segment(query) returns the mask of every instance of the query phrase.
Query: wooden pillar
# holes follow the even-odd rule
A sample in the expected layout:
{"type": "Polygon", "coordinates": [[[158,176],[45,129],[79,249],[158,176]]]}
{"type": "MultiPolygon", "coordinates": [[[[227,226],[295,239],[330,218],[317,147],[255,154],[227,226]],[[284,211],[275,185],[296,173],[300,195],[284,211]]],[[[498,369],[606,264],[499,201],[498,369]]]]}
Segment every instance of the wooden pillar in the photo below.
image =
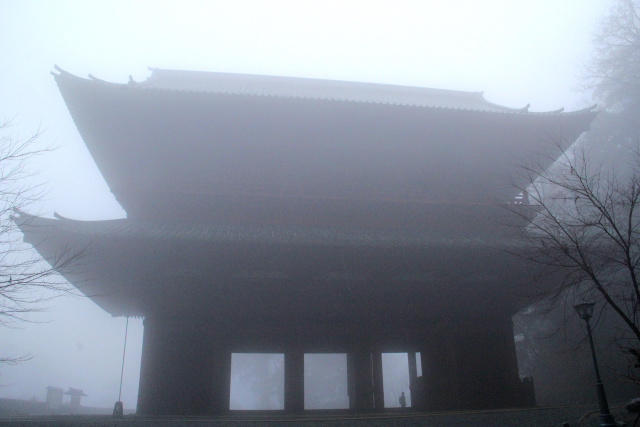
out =
{"type": "Polygon", "coordinates": [[[422,351],[422,365],[425,384],[425,392],[424,396],[426,409],[432,411],[494,409],[515,406],[521,389],[519,378],[511,318],[496,308],[498,315],[479,318],[459,319],[442,329],[442,332],[429,343],[430,347],[422,351]]]}
{"type": "Polygon", "coordinates": [[[136,413],[142,415],[148,415],[153,413],[153,392],[155,385],[156,376],[153,372],[156,364],[157,352],[152,349],[154,339],[152,337],[155,333],[155,325],[148,316],[143,319],[143,340],[139,384],[139,388],[136,413]]]}
{"type": "Polygon", "coordinates": [[[232,355],[230,350],[223,348],[218,348],[212,355],[213,362],[212,373],[212,384],[213,388],[211,402],[210,413],[220,415],[228,413],[230,406],[231,363],[231,359],[232,355]]]}
{"type": "Polygon", "coordinates": [[[458,363],[459,349],[460,344],[456,345],[457,336],[446,335],[447,331],[443,331],[444,335],[440,335],[430,342],[430,347],[421,351],[421,361],[424,385],[421,397],[423,408],[427,411],[443,411],[463,409],[460,404],[459,375],[458,363]]]}
{"type": "Polygon", "coordinates": [[[352,353],[347,353],[347,390],[349,402],[349,410],[355,411],[356,406],[355,379],[355,361],[352,353]]]}
{"type": "Polygon", "coordinates": [[[463,329],[464,335],[460,341],[458,358],[459,362],[460,382],[460,396],[463,409],[489,409],[518,406],[518,399],[522,389],[518,371],[511,317],[505,314],[484,318],[482,322],[471,322],[463,329]]]}
{"type": "Polygon", "coordinates": [[[366,413],[373,412],[374,407],[373,392],[373,383],[372,360],[371,353],[367,352],[347,353],[348,367],[348,378],[350,381],[349,387],[350,397],[350,408],[356,412],[361,413],[366,413]]]}
{"type": "Polygon", "coordinates": [[[295,413],[302,413],[304,410],[304,351],[290,351],[285,353],[284,364],[285,377],[284,382],[284,408],[286,412],[295,413]]]}
{"type": "Polygon", "coordinates": [[[417,373],[416,352],[407,352],[408,363],[409,383],[410,394],[411,400],[411,407],[415,408],[420,406],[418,397],[416,392],[417,382],[417,373]]]}
{"type": "Polygon", "coordinates": [[[384,394],[383,377],[382,354],[379,352],[373,352],[372,355],[373,386],[374,404],[375,412],[384,412],[384,394]]]}
{"type": "Polygon", "coordinates": [[[159,316],[147,316],[144,321],[144,331],[137,413],[144,415],[206,415],[212,413],[222,413],[229,409],[230,365],[230,353],[216,346],[209,331],[203,325],[177,317],[159,316]]]}

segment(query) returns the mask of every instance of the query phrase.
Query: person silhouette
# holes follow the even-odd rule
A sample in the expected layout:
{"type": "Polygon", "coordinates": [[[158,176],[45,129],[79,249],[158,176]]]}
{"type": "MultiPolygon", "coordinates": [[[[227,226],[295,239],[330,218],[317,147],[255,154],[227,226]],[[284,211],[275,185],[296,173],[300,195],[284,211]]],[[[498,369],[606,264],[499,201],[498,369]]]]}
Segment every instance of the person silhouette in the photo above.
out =
{"type": "Polygon", "coordinates": [[[406,398],[404,392],[402,392],[400,397],[399,398],[399,402],[401,407],[404,408],[406,407],[406,398]]]}

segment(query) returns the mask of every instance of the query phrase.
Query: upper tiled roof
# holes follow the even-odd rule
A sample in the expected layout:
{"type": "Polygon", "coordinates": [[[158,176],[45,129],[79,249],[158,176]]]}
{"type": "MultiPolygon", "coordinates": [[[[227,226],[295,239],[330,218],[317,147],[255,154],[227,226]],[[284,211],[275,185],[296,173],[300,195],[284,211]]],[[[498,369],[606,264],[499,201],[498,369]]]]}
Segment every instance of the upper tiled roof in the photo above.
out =
{"type": "MultiPolygon", "coordinates": [[[[511,108],[491,103],[485,99],[482,92],[470,92],[384,84],[291,77],[196,71],[172,70],[149,68],[153,72],[145,81],[137,82],[130,78],[128,86],[142,89],[241,95],[326,100],[412,106],[488,112],[539,114],[561,114],[563,109],[549,112],[533,113],[528,111],[529,105],[522,108],[511,108]]],[[[71,75],[57,67],[55,68],[64,75],[71,75]]],[[[91,80],[102,81],[90,75],[91,80]]],[[[572,114],[581,111],[562,114],[572,114]]],[[[586,110],[592,110],[595,106],[586,110]]]]}
{"type": "Polygon", "coordinates": [[[394,85],[304,78],[207,72],[166,70],[154,68],[149,79],[139,83],[129,82],[144,88],[170,90],[262,96],[270,96],[389,104],[490,111],[518,111],[489,103],[483,97],[482,92],[466,92],[394,85]]]}

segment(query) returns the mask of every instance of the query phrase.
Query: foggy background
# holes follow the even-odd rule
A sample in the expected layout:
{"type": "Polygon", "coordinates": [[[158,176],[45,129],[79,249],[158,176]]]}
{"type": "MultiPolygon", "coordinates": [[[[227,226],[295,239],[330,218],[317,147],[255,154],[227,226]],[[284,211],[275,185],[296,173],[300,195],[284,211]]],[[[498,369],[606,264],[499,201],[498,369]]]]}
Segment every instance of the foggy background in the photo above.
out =
{"type": "MultiPolygon", "coordinates": [[[[125,83],[130,75],[139,82],[149,75],[146,67],[291,76],[397,84],[483,92],[488,101],[515,108],[531,103],[531,111],[582,108],[592,103],[588,96],[574,91],[579,82],[580,63],[589,57],[591,31],[609,6],[608,0],[468,1],[283,1],[50,1],[0,0],[0,116],[14,121],[13,134],[25,136],[39,129],[44,130],[40,143],[59,147],[37,161],[41,173],[36,179],[49,187],[46,199],[30,213],[52,216],[54,211],[73,219],[90,220],[118,218],[126,216],[114,199],[81,141],[50,73],[54,64],[85,78],[89,72],[103,80],[125,83]]],[[[45,386],[82,388],[89,396],[82,399],[83,406],[112,407],[118,396],[125,318],[112,318],[87,299],[63,297],[48,304],[50,311],[33,315],[21,329],[0,329],[0,351],[6,355],[32,354],[34,359],[16,366],[0,366],[0,397],[45,399],[45,386]]],[[[130,319],[122,399],[126,408],[136,407],[142,337],[142,320],[130,319]]],[[[260,401],[263,397],[252,391],[252,380],[238,378],[235,367],[231,406],[260,401]]],[[[387,379],[388,371],[406,369],[406,361],[385,355],[385,396],[409,385],[401,384],[404,372],[387,379]]],[[[266,371],[275,375],[280,368],[277,355],[267,357],[266,371]]]]}

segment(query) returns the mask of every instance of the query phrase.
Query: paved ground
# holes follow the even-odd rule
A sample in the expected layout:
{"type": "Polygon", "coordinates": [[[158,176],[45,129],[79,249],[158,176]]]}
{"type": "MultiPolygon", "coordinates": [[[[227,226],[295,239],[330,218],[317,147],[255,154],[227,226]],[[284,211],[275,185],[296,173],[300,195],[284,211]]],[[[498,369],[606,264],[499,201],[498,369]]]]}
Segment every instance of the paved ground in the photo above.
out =
{"type": "MultiPolygon", "coordinates": [[[[337,415],[333,416],[316,415],[296,416],[255,416],[241,415],[225,417],[174,417],[152,418],[128,416],[118,420],[107,416],[26,416],[0,420],[0,427],[35,426],[39,427],[66,426],[76,427],[85,426],[105,427],[152,426],[171,427],[178,426],[247,427],[303,425],[305,427],[329,427],[356,426],[404,427],[423,426],[443,427],[484,426],[537,427],[554,426],[561,427],[566,422],[572,427],[588,427],[600,425],[597,413],[582,418],[597,408],[581,406],[574,407],[536,408],[536,409],[423,414],[413,413],[391,414],[376,416],[337,415]]],[[[625,413],[622,408],[613,408],[612,413],[618,421],[625,421],[630,427],[635,417],[625,413]]]]}

